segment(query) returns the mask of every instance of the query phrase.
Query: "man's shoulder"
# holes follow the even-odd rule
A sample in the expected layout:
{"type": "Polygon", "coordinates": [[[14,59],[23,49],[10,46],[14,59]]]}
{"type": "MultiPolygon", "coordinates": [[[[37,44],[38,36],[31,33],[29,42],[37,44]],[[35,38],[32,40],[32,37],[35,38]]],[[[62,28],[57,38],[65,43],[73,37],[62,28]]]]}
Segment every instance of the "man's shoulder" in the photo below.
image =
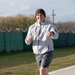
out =
{"type": "Polygon", "coordinates": [[[32,24],[29,28],[33,29],[35,27],[36,23],[36,22],[32,24]]]}
{"type": "Polygon", "coordinates": [[[45,25],[52,26],[53,24],[51,22],[47,21],[45,21],[45,25]]]}

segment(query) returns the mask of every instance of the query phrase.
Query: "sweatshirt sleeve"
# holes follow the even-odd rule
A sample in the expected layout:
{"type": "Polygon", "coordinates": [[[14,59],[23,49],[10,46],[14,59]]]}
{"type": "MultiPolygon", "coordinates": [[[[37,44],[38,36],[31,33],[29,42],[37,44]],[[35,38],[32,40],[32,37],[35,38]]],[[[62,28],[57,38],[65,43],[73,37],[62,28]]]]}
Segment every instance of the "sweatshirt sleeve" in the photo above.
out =
{"type": "Polygon", "coordinates": [[[27,37],[30,36],[32,36],[31,29],[31,27],[29,27],[26,38],[25,39],[25,43],[28,45],[32,44],[31,43],[31,41],[27,41],[27,37]]]}
{"type": "Polygon", "coordinates": [[[54,33],[53,37],[52,35],[51,38],[54,39],[58,39],[59,34],[58,31],[54,25],[52,25],[50,31],[54,33]]]}

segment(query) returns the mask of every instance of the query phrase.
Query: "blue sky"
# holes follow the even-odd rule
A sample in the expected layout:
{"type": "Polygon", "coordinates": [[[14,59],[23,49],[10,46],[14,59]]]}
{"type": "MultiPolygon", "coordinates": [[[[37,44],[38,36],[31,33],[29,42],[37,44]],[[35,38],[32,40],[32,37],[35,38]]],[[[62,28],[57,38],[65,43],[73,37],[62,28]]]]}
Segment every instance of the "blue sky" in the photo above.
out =
{"type": "Polygon", "coordinates": [[[41,8],[42,8],[47,12],[45,13],[51,17],[51,18],[52,21],[52,16],[51,16],[52,12],[52,9],[56,10],[55,11],[56,16],[55,17],[55,22],[59,22],[59,21],[63,22],[70,21],[75,21],[75,0],[0,0],[0,16],[14,16],[18,14],[21,14],[29,16],[30,15],[34,15],[36,10],[36,9],[41,8]]]}

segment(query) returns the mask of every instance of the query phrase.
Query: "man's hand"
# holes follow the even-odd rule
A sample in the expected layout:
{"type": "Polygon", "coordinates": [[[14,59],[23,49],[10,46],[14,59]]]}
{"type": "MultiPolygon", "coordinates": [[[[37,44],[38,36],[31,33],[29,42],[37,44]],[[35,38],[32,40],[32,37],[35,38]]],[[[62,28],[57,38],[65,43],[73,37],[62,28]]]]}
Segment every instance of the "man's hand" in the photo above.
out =
{"type": "Polygon", "coordinates": [[[28,36],[27,39],[27,41],[32,41],[33,40],[33,36],[28,36]]]}
{"type": "Polygon", "coordinates": [[[54,34],[54,32],[52,32],[48,31],[47,35],[49,36],[53,36],[54,34]]]}

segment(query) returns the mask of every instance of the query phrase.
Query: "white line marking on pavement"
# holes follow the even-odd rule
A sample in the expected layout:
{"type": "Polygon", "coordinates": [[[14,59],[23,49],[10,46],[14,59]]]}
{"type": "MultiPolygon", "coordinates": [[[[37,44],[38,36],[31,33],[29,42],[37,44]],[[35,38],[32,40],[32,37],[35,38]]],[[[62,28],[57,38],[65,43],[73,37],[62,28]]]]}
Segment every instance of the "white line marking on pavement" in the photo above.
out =
{"type": "Polygon", "coordinates": [[[54,71],[47,73],[50,75],[57,73],[63,72],[63,71],[75,68],[75,65],[65,68],[54,71]]]}

